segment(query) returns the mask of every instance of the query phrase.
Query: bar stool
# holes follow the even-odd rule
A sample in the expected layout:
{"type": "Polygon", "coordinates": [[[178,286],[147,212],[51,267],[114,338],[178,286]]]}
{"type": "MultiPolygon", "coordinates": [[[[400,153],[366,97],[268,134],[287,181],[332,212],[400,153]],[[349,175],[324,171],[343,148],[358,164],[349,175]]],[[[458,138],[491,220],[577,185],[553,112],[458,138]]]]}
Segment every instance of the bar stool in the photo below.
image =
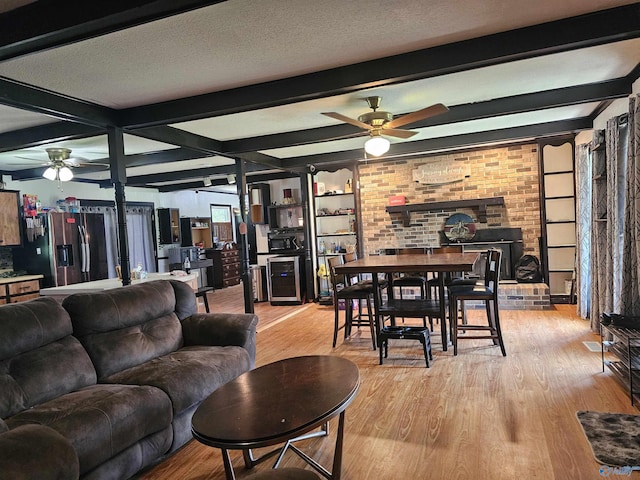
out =
{"type": "Polygon", "coordinates": [[[499,316],[498,299],[498,289],[502,251],[498,249],[490,249],[487,254],[484,282],[473,285],[452,285],[448,288],[450,320],[452,327],[452,339],[454,350],[454,355],[457,355],[457,349],[458,339],[492,339],[494,344],[500,346],[502,355],[507,356],[502,335],[499,316]],[[487,325],[469,325],[464,318],[460,325],[458,314],[458,302],[467,300],[484,300],[487,317],[487,325]],[[467,331],[486,331],[489,335],[466,335],[467,331]],[[460,330],[466,332],[463,336],[458,335],[460,330]]]}
{"type": "MultiPolygon", "coordinates": [[[[420,291],[420,298],[423,299],[427,298],[427,278],[423,275],[412,273],[408,273],[392,279],[392,287],[399,287],[399,298],[403,300],[403,288],[418,288],[420,291]]],[[[396,250],[396,254],[400,255],[419,254],[425,254],[425,249],[420,247],[413,247],[411,248],[401,248],[396,250]]],[[[433,331],[433,319],[429,316],[430,329],[433,331]]],[[[423,317],[423,326],[426,326],[426,317],[423,317]]]]}
{"type": "Polygon", "coordinates": [[[201,297],[203,299],[205,307],[205,312],[210,313],[208,300],[207,295],[207,293],[213,291],[214,289],[213,287],[205,286],[207,287],[202,287],[200,288],[195,292],[196,298],[201,297]]]}
{"type": "Polygon", "coordinates": [[[344,329],[344,338],[346,339],[351,333],[352,326],[362,326],[367,325],[370,327],[373,349],[376,350],[376,332],[372,304],[371,300],[374,292],[373,288],[373,284],[366,284],[365,282],[352,284],[352,278],[346,275],[336,275],[335,270],[335,266],[344,264],[344,260],[342,256],[336,256],[328,259],[329,270],[334,296],[334,320],[333,347],[336,347],[338,330],[344,329]],[[362,299],[366,302],[368,317],[368,321],[364,320],[359,309],[359,314],[354,320],[352,302],[354,300],[358,300],[359,306],[362,299]],[[345,321],[343,325],[339,325],[339,301],[343,299],[345,306],[345,321]]]}

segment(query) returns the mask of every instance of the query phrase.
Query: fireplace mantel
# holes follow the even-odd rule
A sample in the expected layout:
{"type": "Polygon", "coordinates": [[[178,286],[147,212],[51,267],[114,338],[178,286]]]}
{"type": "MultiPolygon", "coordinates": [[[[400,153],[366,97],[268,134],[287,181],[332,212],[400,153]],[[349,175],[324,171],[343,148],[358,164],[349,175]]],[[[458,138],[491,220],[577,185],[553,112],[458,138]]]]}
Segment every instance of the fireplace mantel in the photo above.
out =
{"type": "Polygon", "coordinates": [[[391,214],[396,213],[400,213],[402,217],[404,227],[410,227],[410,216],[411,212],[421,211],[454,210],[460,208],[478,208],[478,216],[477,220],[481,223],[487,223],[486,210],[487,206],[504,206],[504,197],[493,197],[487,198],[463,200],[435,202],[416,204],[410,204],[395,206],[387,206],[386,211],[391,214]]]}

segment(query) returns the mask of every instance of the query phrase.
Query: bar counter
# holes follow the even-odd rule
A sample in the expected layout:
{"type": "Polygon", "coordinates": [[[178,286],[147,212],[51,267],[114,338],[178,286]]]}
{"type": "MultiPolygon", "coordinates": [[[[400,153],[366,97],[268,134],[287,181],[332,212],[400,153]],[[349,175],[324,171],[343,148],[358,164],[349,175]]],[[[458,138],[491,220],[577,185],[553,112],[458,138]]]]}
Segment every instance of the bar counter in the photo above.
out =
{"type": "MultiPolygon", "coordinates": [[[[120,287],[122,286],[122,281],[117,278],[110,278],[101,280],[86,282],[63,286],[46,288],[40,290],[41,296],[50,296],[60,301],[71,294],[102,291],[120,287]]],[[[156,280],[178,280],[189,284],[194,290],[197,290],[197,272],[192,272],[185,276],[172,275],[169,273],[148,273],[147,279],[131,280],[131,285],[156,280]]]]}

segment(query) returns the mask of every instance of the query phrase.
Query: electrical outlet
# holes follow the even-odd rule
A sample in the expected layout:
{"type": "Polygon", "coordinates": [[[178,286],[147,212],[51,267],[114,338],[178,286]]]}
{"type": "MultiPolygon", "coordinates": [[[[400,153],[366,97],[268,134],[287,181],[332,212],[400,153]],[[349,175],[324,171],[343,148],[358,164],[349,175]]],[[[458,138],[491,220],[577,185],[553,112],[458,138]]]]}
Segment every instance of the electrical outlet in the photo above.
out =
{"type": "Polygon", "coordinates": [[[42,254],[41,248],[39,247],[37,247],[36,250],[36,254],[38,255],[42,254]]]}

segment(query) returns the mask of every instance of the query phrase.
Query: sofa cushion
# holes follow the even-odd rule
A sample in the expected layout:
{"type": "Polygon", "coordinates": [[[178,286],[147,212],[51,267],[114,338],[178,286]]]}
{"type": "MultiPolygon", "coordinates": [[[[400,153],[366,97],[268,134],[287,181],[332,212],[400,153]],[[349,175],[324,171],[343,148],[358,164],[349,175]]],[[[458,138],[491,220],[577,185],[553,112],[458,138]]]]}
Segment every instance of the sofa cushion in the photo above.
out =
{"type": "MultiPolygon", "coordinates": [[[[63,305],[70,315],[75,336],[82,342],[93,362],[100,379],[176,350],[183,344],[182,329],[177,311],[175,288],[173,282],[161,280],[142,283],[100,292],[74,294],[64,299],[63,305]]],[[[179,312],[183,316],[188,310],[188,305],[180,307],[179,312]]],[[[191,295],[195,306],[195,295],[191,289],[191,295]]]]}
{"type": "Polygon", "coordinates": [[[71,336],[71,323],[67,312],[54,300],[42,297],[28,302],[0,306],[0,406],[0,417],[8,417],[20,411],[72,391],[96,383],[96,372],[86,352],[78,340],[71,336]]]}
{"type": "Polygon", "coordinates": [[[152,360],[105,378],[102,380],[109,383],[147,385],[153,385],[163,390],[170,397],[175,415],[188,408],[201,402],[217,388],[250,369],[251,361],[249,352],[242,347],[232,346],[225,347],[191,346],[152,360]]]}
{"type": "Polygon", "coordinates": [[[6,420],[7,425],[12,428],[30,424],[39,424],[47,426],[57,431],[70,441],[78,455],[81,474],[94,468],[144,438],[169,427],[172,420],[171,404],[168,397],[159,389],[148,386],[116,385],[95,385],[59,397],[55,399],[22,412],[6,420]]]}
{"type": "Polygon", "coordinates": [[[48,297],[41,297],[31,301],[4,305],[0,309],[0,360],[10,358],[22,353],[35,349],[71,334],[72,334],[72,327],[68,313],[57,301],[48,297]]]}
{"type": "Polygon", "coordinates": [[[76,480],[79,475],[79,468],[77,454],[69,441],[53,429],[40,425],[25,425],[0,435],[0,478],[16,480],[76,480]]]}

